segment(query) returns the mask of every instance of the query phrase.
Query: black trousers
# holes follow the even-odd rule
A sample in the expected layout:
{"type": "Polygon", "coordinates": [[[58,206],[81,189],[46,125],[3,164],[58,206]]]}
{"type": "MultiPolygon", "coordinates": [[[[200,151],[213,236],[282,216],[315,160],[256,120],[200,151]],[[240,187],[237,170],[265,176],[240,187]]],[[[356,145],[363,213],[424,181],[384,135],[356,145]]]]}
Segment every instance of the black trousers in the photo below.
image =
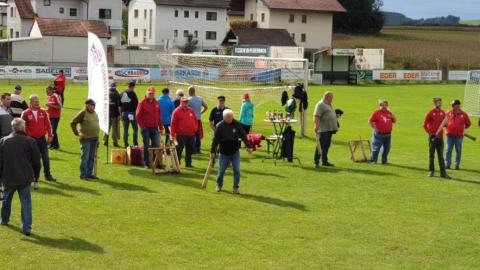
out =
{"type": "Polygon", "coordinates": [[[320,158],[321,156],[322,164],[324,165],[328,164],[328,155],[329,149],[331,145],[332,139],[334,132],[319,132],[321,133],[316,136],[320,140],[320,144],[322,149],[322,153],[318,153],[318,147],[315,147],[314,160],[314,164],[319,164],[320,158]]]}
{"type": "Polygon", "coordinates": [[[434,163],[435,161],[435,152],[437,152],[439,166],[441,175],[445,175],[446,173],[445,167],[444,152],[444,143],[443,138],[437,138],[433,135],[429,135],[429,171],[433,172],[435,169],[434,163]]]}
{"type": "Polygon", "coordinates": [[[176,137],[178,144],[177,148],[176,146],[179,161],[181,161],[182,154],[184,147],[186,152],[185,155],[185,161],[187,166],[191,166],[192,164],[192,155],[194,151],[195,145],[195,136],[178,136],[176,137]]]}

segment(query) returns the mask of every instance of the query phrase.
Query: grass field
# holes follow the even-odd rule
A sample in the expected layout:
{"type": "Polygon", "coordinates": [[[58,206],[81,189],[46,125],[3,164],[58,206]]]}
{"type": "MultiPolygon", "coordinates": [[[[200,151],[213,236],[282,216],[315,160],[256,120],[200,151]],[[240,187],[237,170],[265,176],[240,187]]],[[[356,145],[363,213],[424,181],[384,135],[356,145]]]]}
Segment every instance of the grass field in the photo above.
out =
{"type": "Polygon", "coordinates": [[[462,24],[464,24],[474,26],[480,26],[480,20],[463,20],[459,22],[462,24]]]}
{"type": "Polygon", "coordinates": [[[334,35],[333,47],[338,48],[385,48],[385,61],[386,69],[437,69],[437,59],[439,59],[441,68],[449,70],[461,70],[480,69],[480,28],[440,27],[385,27],[379,35],[334,35]]]}
{"type": "MultiPolygon", "coordinates": [[[[346,112],[341,121],[341,130],[335,137],[330,159],[337,167],[314,169],[312,163],[314,145],[313,132],[309,132],[309,138],[295,140],[295,151],[303,165],[279,162],[276,167],[271,160],[262,161],[267,155],[264,148],[251,156],[242,151],[242,195],[234,196],[228,192],[215,194],[213,179],[206,191],[199,188],[207,164],[209,133],[204,141],[203,155],[194,157],[194,169],[187,170],[180,176],[154,176],[142,168],[105,165],[105,147],[100,147],[99,182],[81,182],[78,177],[79,143],[71,134],[68,123],[81,107],[86,94],[86,85],[69,85],[63,117],[60,123],[61,151],[51,152],[52,173],[60,181],[53,183],[41,182],[41,188],[33,193],[34,220],[32,237],[25,237],[19,231],[19,202],[15,197],[11,227],[0,227],[0,265],[5,269],[343,269],[479,269],[480,179],[479,144],[465,140],[462,171],[450,171],[451,181],[427,178],[427,139],[422,129],[423,114],[430,109],[432,96],[441,96],[446,100],[463,97],[464,85],[388,85],[348,87],[344,86],[310,87],[311,107],[327,89],[335,92],[334,105],[346,112]],[[347,141],[360,137],[369,138],[371,133],[366,120],[376,106],[377,98],[387,98],[398,118],[389,165],[353,164],[349,159],[347,141]]],[[[25,95],[44,92],[41,84],[32,85],[24,84],[25,95]]],[[[273,103],[259,108],[257,122],[261,122],[265,110],[273,109],[273,103]]],[[[272,128],[261,124],[255,131],[270,134],[272,128]]],[[[469,133],[480,137],[480,129],[475,124],[469,133]]],[[[231,173],[226,177],[226,190],[231,191],[231,173]]],[[[137,92],[143,92],[147,86],[139,86],[137,92]]],[[[3,85],[3,89],[13,89],[12,85],[3,85]]]]}

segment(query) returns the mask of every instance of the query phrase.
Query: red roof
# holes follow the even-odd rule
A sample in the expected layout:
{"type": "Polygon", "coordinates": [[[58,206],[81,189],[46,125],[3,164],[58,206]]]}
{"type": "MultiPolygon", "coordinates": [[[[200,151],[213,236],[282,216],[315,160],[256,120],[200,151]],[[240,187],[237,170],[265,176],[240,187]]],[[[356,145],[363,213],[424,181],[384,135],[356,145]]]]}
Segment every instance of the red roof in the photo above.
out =
{"type": "Polygon", "coordinates": [[[345,8],[336,0],[261,0],[271,9],[280,9],[295,10],[316,11],[339,12],[346,12],[345,8]]]}
{"type": "Polygon", "coordinates": [[[34,19],[34,18],[36,15],[32,6],[30,0],[15,0],[15,4],[18,10],[18,12],[21,18],[24,19],[34,19]]]}
{"type": "Polygon", "coordinates": [[[103,38],[110,38],[110,34],[107,27],[103,21],[93,20],[64,19],[48,18],[36,18],[42,36],[55,36],[78,37],[87,37],[89,32],[95,33],[98,37],[103,38]]]}

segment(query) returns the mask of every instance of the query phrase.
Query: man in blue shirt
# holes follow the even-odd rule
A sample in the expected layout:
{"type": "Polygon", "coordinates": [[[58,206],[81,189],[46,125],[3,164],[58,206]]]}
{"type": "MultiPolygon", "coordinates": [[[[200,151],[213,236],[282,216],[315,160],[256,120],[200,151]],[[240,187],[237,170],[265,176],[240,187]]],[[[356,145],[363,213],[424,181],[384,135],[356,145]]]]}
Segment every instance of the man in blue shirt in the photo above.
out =
{"type": "Polygon", "coordinates": [[[227,110],[229,108],[225,106],[225,100],[226,100],[225,96],[219,96],[218,98],[217,96],[218,104],[218,105],[212,109],[210,115],[209,119],[210,127],[214,132],[215,130],[217,125],[222,121],[223,121],[223,112],[226,108],[227,110]]]}
{"type": "Polygon", "coordinates": [[[203,137],[203,128],[201,120],[201,116],[204,112],[208,110],[208,106],[201,97],[197,96],[196,93],[195,89],[192,85],[188,90],[189,92],[189,96],[190,96],[188,104],[190,108],[192,108],[195,113],[196,118],[198,122],[199,127],[195,137],[195,149],[194,153],[200,153],[201,145],[201,140],[203,137]]]}
{"type": "Polygon", "coordinates": [[[169,90],[170,89],[166,88],[162,90],[162,96],[159,97],[158,100],[159,103],[161,108],[162,122],[164,126],[166,134],[166,141],[167,143],[169,139],[170,131],[171,117],[175,108],[174,102],[171,99],[169,95],[169,90]]]}

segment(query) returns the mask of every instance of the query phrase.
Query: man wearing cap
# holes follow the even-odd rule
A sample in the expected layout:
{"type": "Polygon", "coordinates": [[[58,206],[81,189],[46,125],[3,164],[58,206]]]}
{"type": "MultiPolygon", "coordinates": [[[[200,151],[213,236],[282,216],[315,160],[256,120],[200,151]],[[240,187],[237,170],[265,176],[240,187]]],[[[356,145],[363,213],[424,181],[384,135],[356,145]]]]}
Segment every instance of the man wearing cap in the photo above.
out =
{"type": "Polygon", "coordinates": [[[174,102],[175,108],[178,108],[180,106],[181,102],[181,100],[184,96],[184,91],[182,89],[178,89],[176,92],[176,99],[175,97],[174,102]]]}
{"type": "Polygon", "coordinates": [[[22,113],[21,118],[25,121],[26,127],[26,132],[27,136],[32,137],[36,142],[39,149],[42,160],[43,168],[44,172],[45,180],[50,181],[56,181],[52,176],[50,170],[50,163],[48,147],[51,143],[53,139],[52,129],[49,118],[47,112],[40,107],[40,101],[38,95],[32,95],[29,97],[30,103],[30,107],[22,113]],[[45,137],[46,136],[48,137],[48,142],[45,137]]]}
{"type": "Polygon", "coordinates": [[[144,148],[144,164],[146,168],[150,167],[149,153],[148,151],[149,147],[160,147],[160,132],[163,132],[164,129],[162,121],[160,104],[158,102],[155,98],[155,88],[151,86],[147,89],[146,96],[139,104],[136,111],[136,118],[141,130],[143,140],[144,148]]]}
{"type": "MultiPolygon", "coordinates": [[[[112,83],[109,90],[109,131],[112,130],[112,135],[113,143],[114,147],[120,147],[118,141],[120,138],[120,107],[121,105],[120,100],[120,96],[116,88],[116,83],[112,83]]],[[[108,146],[109,134],[104,134],[104,146],[108,146]]]]}
{"type": "Polygon", "coordinates": [[[315,168],[318,168],[321,156],[322,166],[332,167],[334,165],[329,162],[328,157],[329,149],[331,145],[333,135],[337,132],[338,126],[336,114],[332,104],[334,96],[332,92],[329,91],[325,92],[322,100],[317,103],[314,113],[314,117],[315,131],[321,149],[317,146],[315,150],[314,157],[314,164],[315,168]]]}
{"type": "Polygon", "coordinates": [[[174,103],[171,99],[169,95],[169,89],[165,87],[162,91],[162,95],[159,97],[157,101],[159,102],[161,110],[162,119],[162,123],[166,134],[166,138],[165,142],[168,142],[169,138],[170,132],[171,117],[175,108],[176,108],[174,103]]]}
{"type": "Polygon", "coordinates": [[[11,123],[13,119],[11,115],[11,111],[10,107],[11,101],[11,94],[9,93],[4,93],[1,95],[0,114],[0,139],[9,135],[10,135],[11,131],[12,131],[11,127],[11,123]]]}
{"type": "Polygon", "coordinates": [[[217,186],[216,191],[221,193],[222,189],[225,171],[231,163],[233,170],[234,179],[233,188],[233,194],[240,194],[239,188],[240,180],[240,155],[239,151],[241,144],[240,140],[243,141],[247,148],[250,154],[252,151],[250,144],[247,138],[247,135],[240,123],[234,119],[234,115],[233,111],[229,109],[225,109],[222,113],[223,119],[216,127],[211,148],[211,158],[214,158],[217,152],[217,147],[220,146],[219,167],[217,179],[217,186]]]}
{"type": "Polygon", "coordinates": [[[212,109],[210,114],[209,119],[210,128],[214,131],[215,131],[217,125],[222,121],[223,121],[223,113],[225,109],[229,109],[225,106],[225,96],[218,96],[217,99],[218,103],[217,106],[212,109]]]}
{"type": "Polygon", "coordinates": [[[203,138],[203,127],[201,119],[202,114],[207,110],[208,110],[208,105],[206,104],[202,98],[197,95],[196,94],[196,90],[194,86],[190,86],[188,90],[190,98],[189,99],[188,105],[192,108],[195,113],[196,118],[198,123],[198,129],[195,135],[195,144],[194,153],[200,153],[201,151],[201,141],[203,138]]]}
{"type": "Polygon", "coordinates": [[[433,178],[435,169],[434,163],[435,161],[435,152],[437,152],[440,174],[441,178],[449,179],[450,178],[447,174],[445,168],[445,163],[443,151],[444,151],[443,128],[441,133],[437,137],[437,132],[440,126],[445,118],[445,113],[442,109],[442,99],[437,97],[433,99],[433,101],[435,107],[430,111],[426,114],[423,127],[426,132],[429,136],[429,172],[428,176],[433,178]]]}
{"type": "Polygon", "coordinates": [[[188,106],[189,100],[187,97],[183,97],[180,106],[173,112],[172,117],[170,129],[170,137],[172,141],[176,141],[178,144],[176,148],[179,159],[180,161],[184,147],[186,150],[185,159],[186,167],[192,167],[192,155],[194,151],[195,135],[198,130],[198,122],[193,109],[188,106]]]}
{"type": "Polygon", "coordinates": [[[455,167],[456,171],[460,169],[463,139],[465,130],[469,128],[471,124],[468,114],[461,110],[461,104],[460,100],[453,100],[451,104],[453,108],[447,112],[445,117],[442,123],[437,130],[436,135],[439,136],[443,132],[443,128],[446,127],[446,132],[447,140],[446,147],[447,145],[446,156],[446,168],[449,169],[451,168],[452,156],[453,148],[455,147],[456,154],[455,167]]]}
{"type": "Polygon", "coordinates": [[[23,111],[27,110],[28,108],[27,102],[25,100],[21,95],[22,91],[22,87],[20,85],[16,85],[14,91],[11,96],[11,107],[12,117],[17,118],[21,117],[23,111]]]}
{"type": "Polygon", "coordinates": [[[55,89],[55,93],[59,95],[60,96],[62,101],[62,106],[64,103],[64,94],[66,82],[66,77],[64,73],[64,70],[59,70],[59,72],[56,76],[54,82],[55,89]]]}
{"type": "Polygon", "coordinates": [[[99,179],[94,174],[94,168],[96,152],[98,146],[99,130],[100,132],[99,123],[99,119],[97,114],[95,111],[95,101],[92,99],[88,99],[85,103],[85,108],[77,114],[71,123],[71,128],[75,136],[79,137],[80,141],[82,154],[81,153],[80,174],[80,179],[84,180],[99,179]],[[76,128],[80,124],[80,131],[76,128]]]}
{"type": "Polygon", "coordinates": [[[391,135],[393,128],[393,124],[396,123],[396,118],[394,114],[389,110],[388,105],[388,101],[384,100],[379,100],[379,104],[380,108],[372,113],[368,120],[373,130],[372,149],[371,163],[376,165],[380,151],[383,147],[382,160],[382,164],[388,164],[388,155],[390,151],[391,145],[391,135]]]}
{"type": "Polygon", "coordinates": [[[58,149],[60,148],[58,135],[57,132],[58,127],[61,115],[62,105],[61,97],[56,93],[54,91],[54,87],[49,85],[46,89],[47,99],[46,108],[47,106],[47,111],[52,128],[53,138],[52,142],[50,145],[50,149],[58,149]]]}
{"type": "Polygon", "coordinates": [[[128,87],[121,95],[121,114],[124,126],[124,143],[125,147],[129,146],[128,140],[129,132],[129,126],[131,125],[133,129],[133,145],[138,145],[138,127],[135,115],[137,109],[138,103],[138,98],[134,90],[136,84],[135,81],[131,81],[128,85],[128,87]]]}

